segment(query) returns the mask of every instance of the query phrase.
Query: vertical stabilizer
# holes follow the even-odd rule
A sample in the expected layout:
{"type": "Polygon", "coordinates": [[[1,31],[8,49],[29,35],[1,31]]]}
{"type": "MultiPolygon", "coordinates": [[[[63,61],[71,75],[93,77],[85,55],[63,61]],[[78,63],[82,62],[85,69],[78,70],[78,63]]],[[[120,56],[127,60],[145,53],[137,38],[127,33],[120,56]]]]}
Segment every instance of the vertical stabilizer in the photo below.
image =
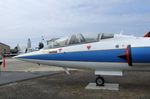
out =
{"type": "Polygon", "coordinates": [[[143,36],[145,37],[150,37],[150,31],[143,36]]]}

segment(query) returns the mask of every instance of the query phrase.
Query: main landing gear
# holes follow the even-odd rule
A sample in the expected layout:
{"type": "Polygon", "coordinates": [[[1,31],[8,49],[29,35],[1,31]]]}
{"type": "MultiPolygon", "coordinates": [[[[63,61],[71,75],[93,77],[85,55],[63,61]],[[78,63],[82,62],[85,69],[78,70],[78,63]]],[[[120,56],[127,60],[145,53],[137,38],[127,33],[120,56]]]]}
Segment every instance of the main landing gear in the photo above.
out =
{"type": "Polygon", "coordinates": [[[97,86],[104,86],[105,81],[104,78],[99,75],[98,76],[95,81],[97,86]]]}

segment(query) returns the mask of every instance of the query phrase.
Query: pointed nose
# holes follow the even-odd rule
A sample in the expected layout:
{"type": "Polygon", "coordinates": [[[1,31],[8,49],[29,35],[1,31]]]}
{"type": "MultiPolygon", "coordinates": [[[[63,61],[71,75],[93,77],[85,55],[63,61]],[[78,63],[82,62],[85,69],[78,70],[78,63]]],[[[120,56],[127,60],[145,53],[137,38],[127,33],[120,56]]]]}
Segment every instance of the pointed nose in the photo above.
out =
{"type": "Polygon", "coordinates": [[[11,58],[16,59],[20,58],[20,55],[18,55],[11,58]]]}
{"type": "Polygon", "coordinates": [[[20,55],[15,56],[12,58],[16,59],[20,59],[26,56],[26,54],[22,54],[20,55]]]}
{"type": "Polygon", "coordinates": [[[24,54],[23,54],[13,57],[15,59],[27,59],[33,56],[41,54],[41,52],[39,51],[34,51],[36,52],[32,52],[24,54]]]}

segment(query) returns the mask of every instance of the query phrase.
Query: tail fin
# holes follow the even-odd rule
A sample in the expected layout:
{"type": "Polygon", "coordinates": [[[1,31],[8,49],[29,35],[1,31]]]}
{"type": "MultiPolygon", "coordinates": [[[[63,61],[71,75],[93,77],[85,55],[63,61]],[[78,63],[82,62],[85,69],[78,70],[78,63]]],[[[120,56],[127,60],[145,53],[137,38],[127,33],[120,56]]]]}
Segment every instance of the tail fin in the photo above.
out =
{"type": "Polygon", "coordinates": [[[145,37],[150,37],[150,31],[143,36],[145,37]]]}

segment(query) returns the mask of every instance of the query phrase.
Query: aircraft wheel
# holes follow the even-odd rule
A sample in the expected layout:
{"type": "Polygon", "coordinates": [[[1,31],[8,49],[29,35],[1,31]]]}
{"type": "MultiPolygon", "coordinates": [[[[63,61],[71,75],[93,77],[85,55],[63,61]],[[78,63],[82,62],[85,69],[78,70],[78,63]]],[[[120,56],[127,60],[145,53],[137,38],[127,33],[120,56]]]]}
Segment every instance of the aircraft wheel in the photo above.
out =
{"type": "Polygon", "coordinates": [[[103,77],[99,76],[96,78],[96,85],[99,86],[104,86],[105,81],[103,77]]]}

